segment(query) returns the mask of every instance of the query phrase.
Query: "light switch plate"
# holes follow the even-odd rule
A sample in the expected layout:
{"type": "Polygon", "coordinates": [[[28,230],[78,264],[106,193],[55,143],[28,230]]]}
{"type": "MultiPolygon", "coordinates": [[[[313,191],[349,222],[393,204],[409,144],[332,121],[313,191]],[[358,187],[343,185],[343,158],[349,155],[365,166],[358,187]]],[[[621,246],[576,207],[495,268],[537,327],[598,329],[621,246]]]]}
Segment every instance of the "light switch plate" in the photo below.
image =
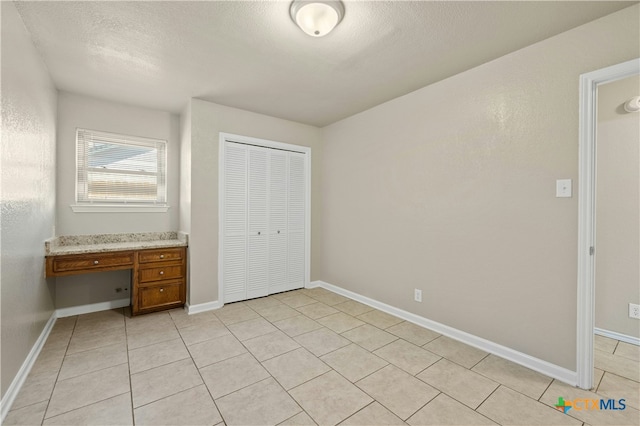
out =
{"type": "Polygon", "coordinates": [[[572,197],[572,179],[560,179],[556,181],[556,197],[561,198],[568,198],[572,197]]]}

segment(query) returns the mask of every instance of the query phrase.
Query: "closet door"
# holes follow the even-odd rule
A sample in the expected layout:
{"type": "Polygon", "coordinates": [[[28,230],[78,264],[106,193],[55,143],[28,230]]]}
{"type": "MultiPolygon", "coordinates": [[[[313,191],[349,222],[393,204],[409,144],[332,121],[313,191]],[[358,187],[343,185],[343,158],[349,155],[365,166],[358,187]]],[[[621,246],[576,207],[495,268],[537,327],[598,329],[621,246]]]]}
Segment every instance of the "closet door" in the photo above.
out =
{"type": "Polygon", "coordinates": [[[227,303],[260,297],[270,294],[304,287],[307,268],[306,204],[307,200],[307,156],[303,153],[224,140],[222,147],[224,174],[222,178],[221,211],[222,227],[220,236],[222,245],[220,272],[223,302],[227,303]]]}
{"type": "Polygon", "coordinates": [[[248,170],[248,234],[247,241],[248,245],[247,264],[247,299],[269,295],[269,246],[268,223],[269,207],[268,188],[269,166],[269,150],[265,148],[249,147],[248,170]]]}
{"type": "Polygon", "coordinates": [[[287,216],[288,190],[287,169],[288,157],[287,152],[278,150],[270,150],[269,196],[269,294],[288,290],[287,271],[287,216]]]}
{"type": "Polygon", "coordinates": [[[247,275],[247,174],[248,151],[247,146],[233,143],[225,143],[224,173],[224,215],[223,240],[224,248],[222,256],[223,262],[222,269],[224,302],[227,303],[246,299],[247,275]]]}
{"type": "Polygon", "coordinates": [[[305,214],[306,184],[305,155],[300,153],[288,152],[288,218],[287,222],[288,226],[287,271],[287,289],[290,290],[304,287],[305,267],[305,249],[306,245],[305,232],[305,214]]]}

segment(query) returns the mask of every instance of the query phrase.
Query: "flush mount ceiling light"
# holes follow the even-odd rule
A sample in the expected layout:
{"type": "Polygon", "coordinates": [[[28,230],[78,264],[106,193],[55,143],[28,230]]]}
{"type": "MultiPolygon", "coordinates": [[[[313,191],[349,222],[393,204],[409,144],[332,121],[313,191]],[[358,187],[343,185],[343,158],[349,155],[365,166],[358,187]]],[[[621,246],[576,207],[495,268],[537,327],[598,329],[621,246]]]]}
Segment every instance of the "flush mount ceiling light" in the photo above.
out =
{"type": "Polygon", "coordinates": [[[321,37],[329,33],[342,19],[344,15],[344,4],[340,1],[310,0],[294,0],[291,5],[290,9],[290,13],[293,20],[304,32],[311,36],[317,37],[321,37]]]}

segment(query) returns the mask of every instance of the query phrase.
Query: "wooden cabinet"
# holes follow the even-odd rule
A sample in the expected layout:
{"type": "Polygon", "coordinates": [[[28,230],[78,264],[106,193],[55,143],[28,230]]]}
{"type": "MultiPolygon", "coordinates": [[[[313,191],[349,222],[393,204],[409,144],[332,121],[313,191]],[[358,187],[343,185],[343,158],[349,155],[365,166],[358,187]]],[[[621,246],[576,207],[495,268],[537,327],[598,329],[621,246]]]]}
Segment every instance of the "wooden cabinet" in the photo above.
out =
{"type": "Polygon", "coordinates": [[[95,272],[132,269],[134,264],[134,251],[125,251],[123,252],[99,253],[66,255],[56,256],[46,258],[46,276],[62,276],[90,272],[95,272]]]}
{"type": "Polygon", "coordinates": [[[171,247],[159,249],[146,249],[97,253],[87,253],[50,256],[46,256],[46,277],[52,277],[74,275],[96,272],[119,270],[132,270],[132,289],[131,294],[132,314],[135,315],[184,306],[186,302],[186,247],[171,247]]]}
{"type": "Polygon", "coordinates": [[[184,247],[176,248],[145,250],[140,250],[136,252],[132,294],[132,314],[134,315],[183,306],[186,301],[186,251],[184,247]]]}
{"type": "Polygon", "coordinates": [[[167,308],[173,308],[177,302],[180,306],[184,303],[182,294],[184,287],[183,281],[176,281],[174,282],[167,282],[159,283],[155,285],[146,287],[139,287],[138,293],[139,305],[144,310],[157,310],[167,308]]]}

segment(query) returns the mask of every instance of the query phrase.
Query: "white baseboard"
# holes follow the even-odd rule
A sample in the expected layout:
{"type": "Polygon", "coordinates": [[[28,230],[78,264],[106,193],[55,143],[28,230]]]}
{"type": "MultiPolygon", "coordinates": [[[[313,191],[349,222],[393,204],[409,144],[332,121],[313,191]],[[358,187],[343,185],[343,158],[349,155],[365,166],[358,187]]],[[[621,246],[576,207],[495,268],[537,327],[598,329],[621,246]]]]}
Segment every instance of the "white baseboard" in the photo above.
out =
{"type": "Polygon", "coordinates": [[[55,310],[45,325],[45,326],[22,365],[6,392],[0,403],[0,423],[3,423],[13,403],[25,381],[44,345],[57,319],[55,310]]]}
{"type": "Polygon", "coordinates": [[[200,304],[190,305],[185,303],[185,309],[189,315],[219,309],[224,305],[218,301],[214,301],[200,304]]]}
{"type": "Polygon", "coordinates": [[[321,287],[385,312],[415,324],[432,330],[438,333],[495,355],[576,387],[578,373],[537,358],[468,333],[389,305],[342,288],[322,281],[311,282],[308,288],[321,287]]]}
{"type": "Polygon", "coordinates": [[[632,344],[640,347],[640,338],[635,337],[608,330],[601,329],[596,327],[594,330],[594,334],[618,340],[624,342],[632,344]]]}
{"type": "Polygon", "coordinates": [[[125,307],[130,305],[130,298],[121,299],[104,302],[83,305],[57,309],[56,312],[57,317],[60,318],[83,314],[84,314],[125,307]]]}

